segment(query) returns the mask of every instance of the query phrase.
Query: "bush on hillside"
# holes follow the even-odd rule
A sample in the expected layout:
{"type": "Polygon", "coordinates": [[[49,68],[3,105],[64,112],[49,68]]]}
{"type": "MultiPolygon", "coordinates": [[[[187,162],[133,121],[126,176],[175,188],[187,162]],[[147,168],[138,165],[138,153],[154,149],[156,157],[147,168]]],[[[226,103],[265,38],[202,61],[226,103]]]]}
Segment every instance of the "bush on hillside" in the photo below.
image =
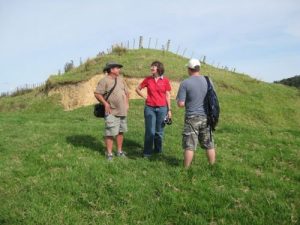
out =
{"type": "Polygon", "coordinates": [[[120,56],[126,53],[127,52],[127,48],[124,47],[119,45],[115,45],[117,46],[113,46],[112,51],[112,53],[116,54],[120,56]]]}
{"type": "Polygon", "coordinates": [[[94,59],[90,59],[88,58],[86,62],[84,64],[84,71],[86,71],[90,70],[90,69],[92,66],[97,64],[97,61],[94,59]]]}
{"type": "Polygon", "coordinates": [[[68,72],[74,68],[74,64],[72,59],[71,61],[66,63],[64,67],[65,74],[66,73],[68,72]]]}
{"type": "Polygon", "coordinates": [[[300,75],[296,75],[296,76],[285,79],[283,79],[279,81],[274,81],[274,83],[280,83],[285,85],[292,86],[299,88],[300,88],[300,75]]]}

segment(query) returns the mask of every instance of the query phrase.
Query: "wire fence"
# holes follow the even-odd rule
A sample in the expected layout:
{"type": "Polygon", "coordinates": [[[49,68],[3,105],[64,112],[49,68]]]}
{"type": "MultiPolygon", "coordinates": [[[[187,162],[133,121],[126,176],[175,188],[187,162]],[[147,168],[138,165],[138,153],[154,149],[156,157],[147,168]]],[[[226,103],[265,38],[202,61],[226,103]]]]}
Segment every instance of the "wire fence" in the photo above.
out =
{"type": "Polygon", "coordinates": [[[0,97],[12,96],[16,96],[24,94],[29,92],[35,89],[41,89],[45,87],[45,82],[41,82],[43,83],[31,84],[26,84],[22,86],[18,86],[18,87],[11,91],[1,92],[0,97]]]}
{"type": "Polygon", "coordinates": [[[116,47],[119,47],[129,49],[145,49],[143,48],[151,49],[160,50],[164,52],[171,52],[177,55],[187,58],[198,58],[201,62],[202,63],[211,65],[218,69],[222,69],[226,71],[235,73],[236,72],[236,68],[223,65],[219,62],[218,61],[217,64],[215,60],[208,60],[206,55],[202,54],[202,55],[197,54],[193,51],[191,51],[187,48],[180,45],[174,45],[172,49],[172,44],[170,39],[166,40],[161,40],[157,38],[147,37],[146,39],[144,36],[140,36],[136,39],[129,40],[122,42],[116,43],[111,45],[111,47],[106,49],[106,51],[99,52],[97,56],[100,56],[106,54],[111,54],[116,47]]]}
{"type": "MultiPolygon", "coordinates": [[[[136,38],[122,42],[116,43],[111,45],[111,47],[106,49],[106,51],[99,51],[96,57],[100,57],[107,54],[111,54],[113,52],[118,48],[122,49],[142,49],[146,48],[149,49],[160,50],[163,52],[171,52],[179,56],[187,58],[197,58],[204,64],[208,64],[218,69],[222,69],[226,72],[231,72],[236,73],[236,67],[229,68],[228,66],[224,66],[219,62],[215,64],[215,60],[208,60],[206,55],[196,55],[194,51],[189,51],[189,49],[180,45],[174,45],[174,48],[172,50],[172,43],[170,39],[162,41],[158,38],[154,38],[150,37],[146,38],[144,36],[140,36],[136,38]]],[[[36,88],[40,88],[45,86],[45,82],[37,84],[26,84],[22,86],[16,88],[15,90],[1,93],[0,97],[9,96],[14,96],[22,94],[30,91],[36,88]]],[[[64,71],[66,72],[73,68],[74,68],[74,63],[71,59],[70,62],[67,62],[64,67],[64,71]]],[[[80,56],[79,64],[80,66],[83,64],[80,56]]],[[[58,70],[58,75],[62,75],[61,70],[58,70]]]]}
{"type": "MultiPolygon", "coordinates": [[[[207,58],[204,54],[200,55],[193,51],[191,51],[187,48],[180,45],[174,45],[172,49],[171,47],[172,47],[171,43],[171,39],[164,40],[162,41],[158,38],[154,38],[150,37],[146,38],[143,36],[139,36],[139,38],[117,43],[114,44],[104,52],[101,53],[103,54],[105,53],[110,54],[115,46],[118,46],[123,47],[129,49],[140,49],[142,48],[155,49],[159,50],[172,52],[180,56],[188,58],[197,58],[201,61],[208,64],[213,65],[218,68],[225,68],[229,69],[229,67],[227,66],[222,66],[220,62],[216,63],[215,64],[215,60],[211,60],[210,62],[207,62],[207,58]]],[[[236,68],[232,68],[233,71],[236,68]]]]}

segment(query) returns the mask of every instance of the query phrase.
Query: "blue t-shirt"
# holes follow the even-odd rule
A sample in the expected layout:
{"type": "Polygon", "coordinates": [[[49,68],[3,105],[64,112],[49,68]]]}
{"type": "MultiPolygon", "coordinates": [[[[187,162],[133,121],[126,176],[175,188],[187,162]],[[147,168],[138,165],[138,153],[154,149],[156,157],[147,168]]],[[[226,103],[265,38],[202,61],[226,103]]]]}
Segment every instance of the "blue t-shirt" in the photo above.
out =
{"type": "Polygon", "coordinates": [[[206,115],[204,107],[204,101],[207,91],[207,82],[204,76],[200,75],[193,75],[181,82],[176,98],[178,102],[179,101],[185,102],[185,114],[186,116],[190,116],[199,115],[206,116],[206,115]]]}

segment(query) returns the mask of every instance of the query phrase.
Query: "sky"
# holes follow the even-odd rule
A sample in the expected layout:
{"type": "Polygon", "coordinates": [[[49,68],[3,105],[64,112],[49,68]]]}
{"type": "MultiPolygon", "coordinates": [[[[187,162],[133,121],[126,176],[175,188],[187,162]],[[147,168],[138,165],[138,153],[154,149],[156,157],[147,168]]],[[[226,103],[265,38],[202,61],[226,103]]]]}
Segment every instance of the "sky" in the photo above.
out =
{"type": "Polygon", "coordinates": [[[278,80],[300,74],[300,0],[253,0],[249,1],[235,0],[213,0],[209,1],[197,0],[153,0],[149,1],[133,0],[87,0],[83,1],[75,0],[0,0],[0,92],[12,91],[17,87],[21,87],[27,84],[36,84],[44,82],[52,74],[57,74],[59,70],[63,71],[64,64],[72,59],[77,66],[81,57],[82,61],[94,57],[101,51],[105,51],[113,44],[123,42],[133,44],[134,39],[136,44],[139,36],[144,36],[144,46],[148,48],[148,39],[152,40],[150,47],[154,47],[154,42],[158,40],[157,46],[161,46],[171,39],[171,51],[176,52],[180,45],[179,54],[186,48],[185,57],[201,58],[206,55],[206,61],[215,65],[224,66],[235,68],[237,72],[245,73],[254,78],[267,82],[278,80]]]}

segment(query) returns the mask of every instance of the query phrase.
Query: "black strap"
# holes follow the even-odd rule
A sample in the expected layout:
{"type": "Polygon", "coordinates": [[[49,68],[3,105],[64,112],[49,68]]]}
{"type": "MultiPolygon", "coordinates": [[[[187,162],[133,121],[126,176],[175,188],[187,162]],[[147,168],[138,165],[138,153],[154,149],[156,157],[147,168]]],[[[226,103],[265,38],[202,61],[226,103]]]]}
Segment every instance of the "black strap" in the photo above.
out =
{"type": "Polygon", "coordinates": [[[208,87],[207,90],[211,89],[212,87],[212,85],[211,84],[208,76],[204,76],[207,82],[208,87]]]}
{"type": "Polygon", "coordinates": [[[115,88],[117,83],[117,78],[115,78],[115,82],[114,85],[109,92],[105,93],[107,94],[108,93],[107,97],[105,97],[106,102],[115,88]]]}
{"type": "MultiPolygon", "coordinates": [[[[211,88],[212,90],[212,85],[211,84],[208,76],[204,76],[207,82],[208,87],[207,88],[207,93],[211,88]]],[[[210,126],[209,125],[210,129],[210,141],[212,141],[212,127],[210,126]]],[[[207,125],[208,127],[208,124],[207,125]]]]}

